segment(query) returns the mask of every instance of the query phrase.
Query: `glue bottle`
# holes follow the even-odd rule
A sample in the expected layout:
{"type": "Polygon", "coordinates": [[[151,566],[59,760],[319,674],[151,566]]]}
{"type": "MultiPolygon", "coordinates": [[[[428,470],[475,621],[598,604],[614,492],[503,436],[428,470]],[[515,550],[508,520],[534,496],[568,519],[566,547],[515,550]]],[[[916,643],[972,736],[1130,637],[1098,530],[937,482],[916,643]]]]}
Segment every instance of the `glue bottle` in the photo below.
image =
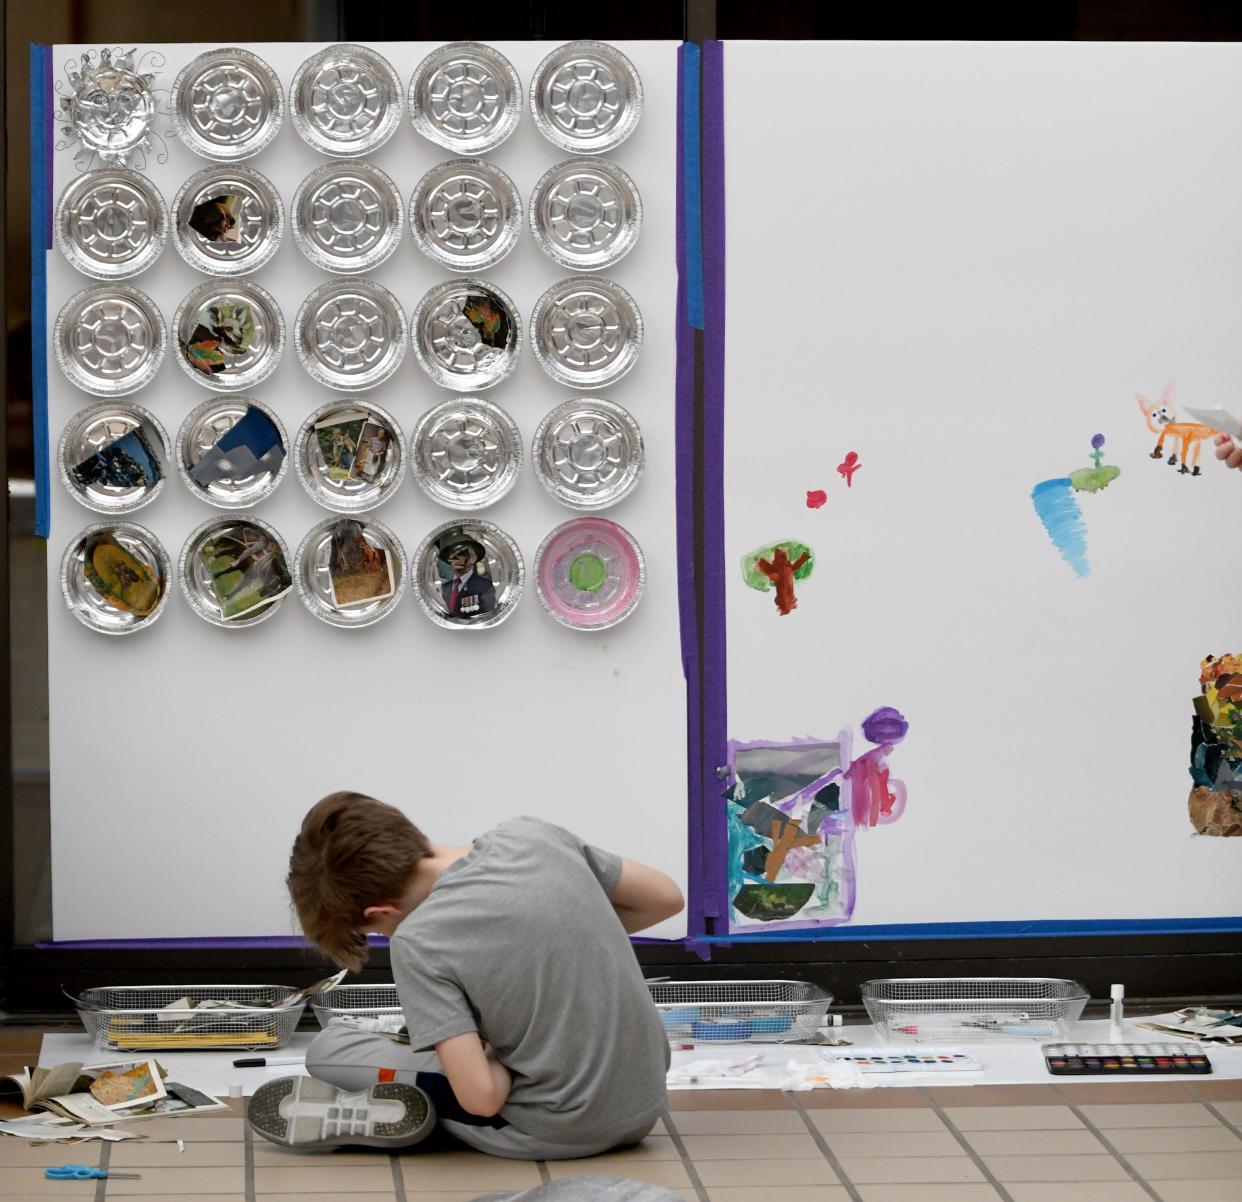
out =
{"type": "Polygon", "coordinates": [[[1123,1028],[1124,1012],[1124,996],[1125,992],[1123,984],[1112,984],[1111,989],[1110,1016],[1110,1041],[1116,1043],[1124,1042],[1125,1037],[1123,1028]]]}

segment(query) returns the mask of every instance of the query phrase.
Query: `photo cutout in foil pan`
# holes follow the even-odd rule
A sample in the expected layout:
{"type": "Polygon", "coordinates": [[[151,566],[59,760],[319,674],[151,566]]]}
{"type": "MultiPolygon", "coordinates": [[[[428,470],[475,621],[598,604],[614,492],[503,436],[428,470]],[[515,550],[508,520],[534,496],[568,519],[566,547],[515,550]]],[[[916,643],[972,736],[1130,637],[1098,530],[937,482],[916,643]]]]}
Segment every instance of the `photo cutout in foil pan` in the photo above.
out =
{"type": "Polygon", "coordinates": [[[521,81],[509,60],[493,47],[477,42],[455,42],[428,53],[416,69],[408,90],[408,106],[415,130],[430,141],[461,154],[479,154],[493,149],[506,140],[517,126],[522,108],[521,81]]]}
{"type": "Polygon", "coordinates": [[[309,174],[298,187],[291,204],[293,237],[311,263],[327,271],[339,274],[356,274],[371,270],[392,256],[401,241],[405,207],[395,184],[382,170],[363,160],[326,163],[309,174]]]}
{"type": "Polygon", "coordinates": [[[330,46],[305,60],[296,72],[290,88],[290,104],[293,123],[300,136],[316,150],[338,157],[349,157],[371,153],[393,136],[402,118],[402,84],[391,64],[381,54],[364,45],[343,43],[330,46]]]}
{"type": "Polygon", "coordinates": [[[104,397],[121,397],[137,391],[153,379],[163,360],[167,334],[162,316],[150,297],[132,285],[108,283],[87,288],[72,296],[60,310],[53,331],[53,347],[59,366],[71,383],[87,392],[104,397]]]}
{"type": "Polygon", "coordinates": [[[262,402],[247,396],[209,398],[186,416],[177,437],[177,468],[190,493],[214,506],[228,509],[249,508],[272,494],[288,470],[287,435],[278,415],[262,402]]]}
{"type": "Polygon", "coordinates": [[[168,232],[168,211],[160,191],[142,174],[120,166],[93,170],[75,178],[64,188],[58,202],[54,222],[57,246],[68,262],[83,274],[101,280],[119,280],[136,276],[155,263],[164,248],[168,232]]]}
{"type": "Polygon", "coordinates": [[[399,368],[407,349],[406,318],[396,297],[386,288],[370,279],[331,280],[314,290],[302,304],[294,322],[293,338],[299,361],[312,378],[329,387],[345,391],[368,390],[388,379],[399,368]]]}
{"type": "Polygon", "coordinates": [[[536,244],[554,261],[573,270],[595,271],[619,261],[636,244],[642,221],[641,197],[633,180],[618,165],[602,159],[572,159],[554,165],[536,182],[529,203],[529,221],[536,244]]]}
{"type": "Polygon", "coordinates": [[[416,245],[424,254],[451,270],[466,272],[481,271],[503,260],[518,242],[522,225],[521,200],[513,180],[496,166],[481,159],[460,158],[441,163],[429,170],[417,183],[409,205],[410,223],[416,245]]]}
{"type": "Polygon", "coordinates": [[[420,418],[411,435],[414,478],[430,499],[454,509],[475,510],[489,506],[508,493],[518,477],[522,456],[521,437],[516,423],[501,406],[477,396],[457,395],[435,406],[420,418]]]}
{"type": "Polygon", "coordinates": [[[173,202],[174,241],[181,256],[190,266],[217,277],[231,277],[249,274],[266,264],[278,250],[284,230],[284,209],[278,192],[268,179],[256,170],[242,166],[221,167],[212,165],[195,173],[182,185],[173,202]]]}
{"type": "Polygon", "coordinates": [[[384,503],[397,489],[404,475],[407,456],[405,440],[398,423],[384,409],[363,401],[342,398],[318,407],[303,423],[296,437],[295,469],[304,488],[317,503],[335,511],[353,514],[369,511],[384,503]]]}
{"type": "Polygon", "coordinates": [[[575,389],[594,389],[604,387],[622,378],[636,363],[644,334],[641,314],[631,295],[623,287],[601,276],[571,277],[554,284],[537,300],[530,317],[530,338],[536,359],[551,378],[575,389]]]}
{"type": "Polygon", "coordinates": [[[203,52],[178,73],[173,86],[175,127],[181,142],[197,155],[219,161],[240,161],[256,155],[276,137],[283,119],[284,101],[279,79],[267,61],[241,47],[222,47],[203,52]]]}
{"type": "Polygon", "coordinates": [[[645,451],[638,423],[625,408],[602,397],[571,398],[547,414],[537,428],[533,439],[532,456],[537,479],[554,499],[577,510],[599,510],[620,502],[634,490],[645,466],[645,451]]]}
{"type": "Polygon", "coordinates": [[[403,548],[394,533],[380,522],[344,516],[329,518],[315,526],[304,538],[295,556],[295,585],[304,603],[313,615],[328,624],[341,627],[360,627],[376,623],[393,611],[403,594],[408,566],[403,548]]]}
{"type": "Polygon", "coordinates": [[[511,299],[497,287],[481,280],[469,278],[448,281],[434,287],[419,301],[411,320],[411,340],[419,363],[438,385],[457,391],[474,391],[491,387],[508,377],[515,369],[522,339],[520,316],[511,299]]]}
{"type": "Polygon", "coordinates": [[[74,498],[93,511],[112,514],[132,512],[152,502],[163,487],[172,453],[168,437],[161,423],[145,409],[131,403],[107,401],[76,412],[62,432],[58,450],[58,462],[63,483],[74,498]]]}
{"type": "Polygon", "coordinates": [[[413,555],[411,567],[413,592],[424,614],[439,626],[454,630],[479,630],[497,626],[513,612],[524,588],[525,567],[515,540],[491,522],[475,519],[445,523],[429,533],[413,555]]]}
{"type": "Polygon", "coordinates": [[[554,529],[542,542],[536,554],[534,573],[537,594],[545,610],[561,624],[574,629],[599,631],[616,625],[632,614],[645,589],[645,564],[639,545],[629,532],[616,523],[600,517],[590,516],[571,520],[554,529]]]}
{"type": "Polygon", "coordinates": [[[105,522],[89,526],[70,541],[61,561],[62,594],[71,613],[92,631],[113,635],[130,634],[154,624],[166,607],[171,588],[172,574],[171,561],[156,536],[140,525],[127,522],[105,522]]]}
{"type": "Polygon", "coordinates": [[[292,587],[287,548],[275,529],[259,518],[220,516],[206,520],[189,535],[182,549],[177,569],[183,593],[194,612],[211,624],[227,628],[251,627],[271,617],[292,587]]]}
{"type": "Polygon", "coordinates": [[[575,41],[556,48],[542,60],[531,79],[530,100],[535,127],[553,144],[572,153],[597,154],[613,149],[630,136],[637,124],[643,107],[643,92],[640,78],[631,60],[612,45],[595,41],[575,41]]]}
{"type": "Polygon", "coordinates": [[[197,383],[218,392],[246,391],[268,378],[278,365],[285,339],[284,321],[278,304],[268,292],[252,281],[238,280],[223,282],[208,280],[194,288],[179,305],[173,321],[178,363],[197,383]]]}

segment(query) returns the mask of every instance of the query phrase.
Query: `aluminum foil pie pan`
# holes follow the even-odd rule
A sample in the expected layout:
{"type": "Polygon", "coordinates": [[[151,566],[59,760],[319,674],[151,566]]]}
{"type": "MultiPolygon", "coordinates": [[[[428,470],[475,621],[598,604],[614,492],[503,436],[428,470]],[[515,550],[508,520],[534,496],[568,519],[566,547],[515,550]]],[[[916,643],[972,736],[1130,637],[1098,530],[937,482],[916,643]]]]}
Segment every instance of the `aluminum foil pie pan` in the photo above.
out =
{"type": "Polygon", "coordinates": [[[432,288],[420,300],[411,318],[411,340],[419,363],[437,384],[459,392],[489,388],[507,378],[514,370],[523,339],[519,314],[511,299],[498,288],[477,278],[450,280],[432,288]]]}
{"type": "Polygon", "coordinates": [[[512,538],[493,523],[479,519],[457,519],[436,527],[423,539],[412,557],[411,574],[414,595],[425,615],[436,624],[450,630],[476,630],[494,627],[510,616],[521,597],[525,581],[525,566],[520,550],[512,538]]]}
{"type": "Polygon", "coordinates": [[[520,471],[522,447],[518,426],[504,409],[481,397],[458,395],[437,405],[420,418],[411,436],[414,479],[431,500],[457,510],[477,510],[493,504],[510,491],[520,471]]]}
{"type": "Polygon", "coordinates": [[[201,54],[180,71],[173,84],[175,129],[183,144],[200,156],[220,161],[239,161],[256,155],[276,137],[283,119],[284,101],[279,79],[269,64],[255,54],[240,47],[220,47],[201,54]]]}
{"type": "Polygon", "coordinates": [[[292,586],[288,551],[283,539],[271,525],[255,517],[213,516],[195,528],[188,537],[179,556],[178,575],[184,595],[194,612],[211,624],[227,628],[252,627],[274,615],[292,586]]]}
{"type": "Polygon", "coordinates": [[[582,397],[565,402],[546,415],[537,428],[533,439],[532,460],[538,481],[558,502],[579,510],[599,510],[617,503],[634,490],[646,462],[640,428],[630,413],[621,406],[599,397],[582,397]]]}
{"type": "Polygon", "coordinates": [[[633,612],[646,588],[645,564],[639,543],[621,526],[602,517],[590,516],[571,520],[555,528],[542,542],[536,554],[534,571],[536,592],[545,610],[559,623],[573,629],[598,631],[617,625],[633,612]]]}
{"type": "Polygon", "coordinates": [[[293,336],[298,358],[312,378],[334,389],[349,391],[371,389],[390,377],[401,364],[407,349],[406,318],[396,297],[382,285],[367,279],[332,280],[316,288],[301,305],[294,323],[293,336]]]}
{"type": "Polygon", "coordinates": [[[168,437],[161,423],[148,410],[131,403],[105,401],[78,411],[61,432],[57,457],[62,481],[74,499],[95,512],[114,514],[133,512],[154,500],[164,486],[172,453],[168,437]]]}
{"type": "Polygon", "coordinates": [[[383,263],[396,249],[401,239],[404,214],[402,199],[392,179],[379,168],[362,160],[324,163],[305,178],[296,191],[291,205],[293,236],[308,259],[318,267],[341,275],[365,272],[383,263]]]}
{"type": "Polygon", "coordinates": [[[108,283],[87,288],[72,296],[59,311],[53,331],[53,345],[57,361],[69,381],[86,392],[105,397],[126,396],[145,386],[155,375],[163,359],[167,335],[163,319],[152,299],[133,285],[108,283]]]}
{"type": "Polygon", "coordinates": [[[556,262],[574,270],[593,271],[616,262],[631,250],[638,237],[642,219],[641,199],[633,180],[618,165],[602,159],[574,159],[556,164],[541,176],[531,194],[528,213],[532,233],[539,247],[556,262]]]}
{"type": "Polygon", "coordinates": [[[168,232],[168,211],[161,193],[145,176],[122,166],[93,170],[75,178],[64,188],[58,201],[54,223],[57,246],[69,263],[84,274],[100,280],[119,280],[138,275],[156,261],[164,248],[168,232]]]}
{"type": "Polygon", "coordinates": [[[172,205],[174,223],[173,236],[178,252],[190,266],[219,278],[249,274],[267,263],[278,250],[284,230],[284,210],[278,191],[264,175],[246,166],[207,166],[187,179],[178,191],[172,205]]]}
{"type": "Polygon", "coordinates": [[[405,439],[398,423],[384,410],[372,403],[341,397],[319,407],[304,421],[296,437],[294,468],[304,488],[317,503],[338,512],[355,514],[372,510],[388,499],[401,484],[407,459],[405,439]]]}
{"type": "Polygon", "coordinates": [[[314,616],[333,626],[354,628],[371,625],[389,616],[404,594],[408,566],[404,550],[395,534],[379,521],[340,516],[328,518],[310,530],[295,553],[294,584],[304,604],[314,616]]]}
{"type": "Polygon", "coordinates": [[[502,260],[517,243],[523,222],[520,196],[510,177],[496,166],[483,160],[462,158],[446,161],[429,170],[417,183],[409,205],[409,219],[416,245],[425,254],[453,271],[480,271],[502,260]]]}
{"type": "Polygon", "coordinates": [[[612,45],[596,41],[575,41],[559,47],[542,59],[530,82],[530,102],[534,123],[544,137],[560,148],[576,153],[597,154],[613,149],[631,135],[638,122],[644,102],[641,79],[629,58],[612,45]]]}
{"type": "Polygon", "coordinates": [[[289,463],[287,434],[276,412],[254,398],[243,396],[210,397],[186,416],[177,436],[177,469],[190,492],[217,508],[236,509],[255,505],[271,494],[284,478],[289,463]]]}
{"type": "Polygon", "coordinates": [[[279,362],[285,339],[284,319],[275,298],[253,281],[243,280],[224,281],[208,280],[193,288],[177,308],[172,324],[179,366],[198,383],[217,392],[236,392],[250,389],[270,376],[279,362]]]}
{"type": "Polygon", "coordinates": [[[144,527],[131,522],[103,522],[89,526],[70,541],[61,560],[61,592],[72,615],[93,631],[110,635],[127,635],[152,625],[165,610],[171,590],[172,570],[170,558],[157,537],[144,527]]]}
{"type": "Polygon", "coordinates": [[[342,43],[329,46],[300,64],[290,87],[291,116],[297,132],[310,146],[328,155],[350,157],[375,151],[393,135],[401,121],[401,81],[389,61],[374,50],[359,44],[342,43]]]}
{"type": "Polygon", "coordinates": [[[408,105],[415,131],[435,143],[459,153],[480,153],[493,149],[506,140],[517,126],[522,108],[522,90],[519,78],[508,58],[484,43],[466,41],[448,44],[428,54],[417,67],[408,88],[408,105]]]}
{"type": "Polygon", "coordinates": [[[551,378],[576,389],[602,388],[622,378],[636,363],[644,334],[641,314],[631,295],[618,284],[601,276],[571,277],[554,284],[537,301],[530,315],[531,345],[538,363],[551,378]]]}

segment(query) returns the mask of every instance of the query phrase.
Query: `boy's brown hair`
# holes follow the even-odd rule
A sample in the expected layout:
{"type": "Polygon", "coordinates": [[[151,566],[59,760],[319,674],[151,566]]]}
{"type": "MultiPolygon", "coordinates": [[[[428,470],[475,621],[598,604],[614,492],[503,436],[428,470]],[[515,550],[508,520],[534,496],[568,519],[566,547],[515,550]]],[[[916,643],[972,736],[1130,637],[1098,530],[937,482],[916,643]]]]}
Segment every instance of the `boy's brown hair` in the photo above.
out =
{"type": "Polygon", "coordinates": [[[358,929],[364,922],[364,908],[402,897],[408,886],[417,861],[431,853],[431,845],[419,829],[398,809],[365,795],[342,790],[322,798],[306,815],[292,849],[287,882],[291,899],[306,937],[339,965],[358,971],[367,957],[367,940],[358,929]]]}

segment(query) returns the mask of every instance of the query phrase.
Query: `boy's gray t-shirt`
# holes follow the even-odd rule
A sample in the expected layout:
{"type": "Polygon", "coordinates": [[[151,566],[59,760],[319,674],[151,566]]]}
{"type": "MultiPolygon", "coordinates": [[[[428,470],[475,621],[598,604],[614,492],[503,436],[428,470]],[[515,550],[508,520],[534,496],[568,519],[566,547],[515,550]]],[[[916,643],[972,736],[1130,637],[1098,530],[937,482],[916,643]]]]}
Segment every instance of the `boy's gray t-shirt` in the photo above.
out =
{"type": "Polygon", "coordinates": [[[500,1114],[522,1132],[552,1141],[591,1143],[623,1137],[655,1119],[664,1105],[669,1049],[665,1031],[646,987],[628,937],[608,899],[621,871],[621,858],[588,845],[567,830],[535,817],[509,819],[474,841],[473,851],[444,870],[427,896],[398,928],[390,943],[391,963],[413,1050],[424,1049],[453,1036],[475,1031],[495,1048],[512,1075],[513,1089],[500,1114]]]}

